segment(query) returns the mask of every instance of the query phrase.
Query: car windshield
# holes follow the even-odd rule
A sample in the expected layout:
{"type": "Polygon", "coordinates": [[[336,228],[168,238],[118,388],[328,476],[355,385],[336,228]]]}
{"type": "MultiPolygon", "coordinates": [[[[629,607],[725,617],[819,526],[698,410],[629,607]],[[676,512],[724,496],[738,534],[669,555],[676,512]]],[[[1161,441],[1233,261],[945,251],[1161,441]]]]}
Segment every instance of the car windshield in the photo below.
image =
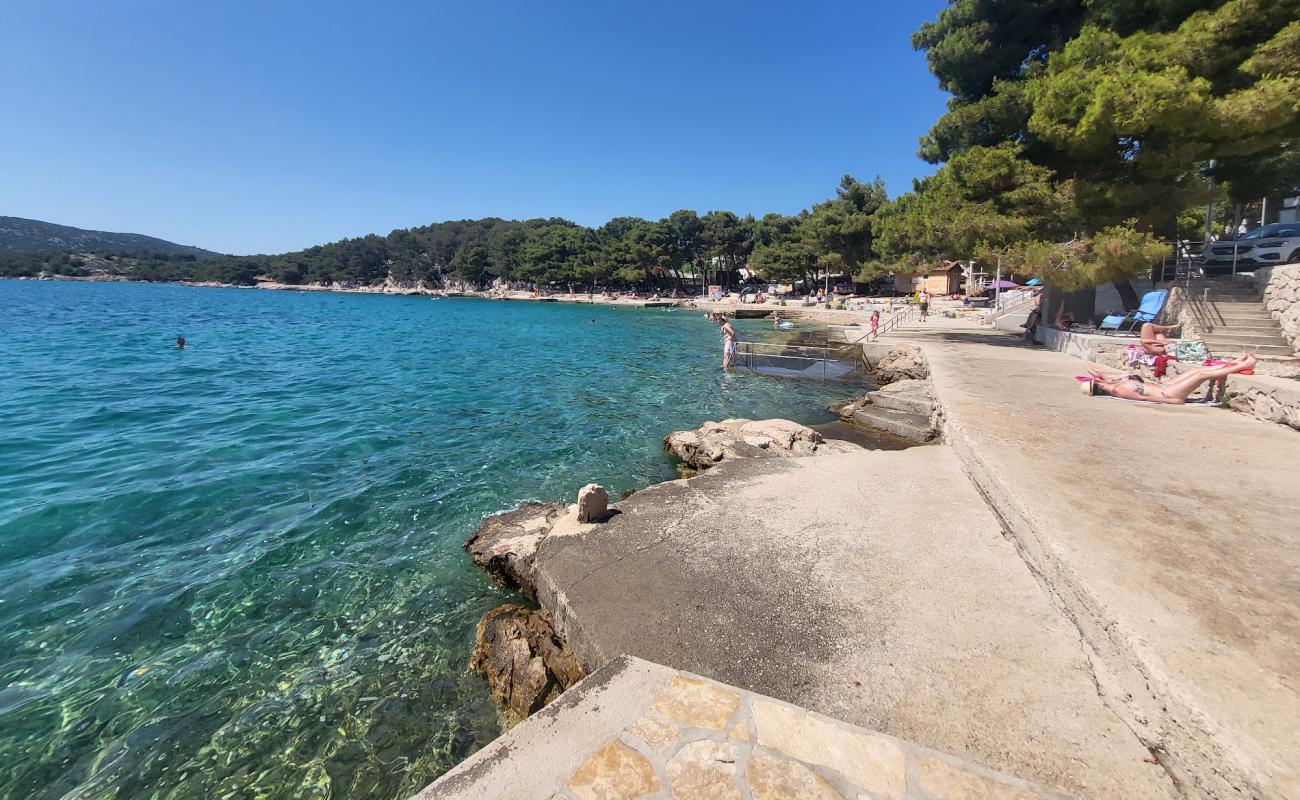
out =
{"type": "Polygon", "coordinates": [[[1266,225],[1249,232],[1239,238],[1244,239],[1274,238],[1278,237],[1285,238],[1300,237],[1300,223],[1276,223],[1266,225]]]}

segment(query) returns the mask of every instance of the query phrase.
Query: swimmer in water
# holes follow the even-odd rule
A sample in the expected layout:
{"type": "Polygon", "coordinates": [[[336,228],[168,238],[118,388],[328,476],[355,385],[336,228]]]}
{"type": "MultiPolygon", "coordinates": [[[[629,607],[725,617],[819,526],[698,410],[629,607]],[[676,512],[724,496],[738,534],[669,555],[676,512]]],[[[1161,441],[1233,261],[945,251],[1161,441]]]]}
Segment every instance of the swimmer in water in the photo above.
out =
{"type": "Polygon", "coordinates": [[[175,349],[186,349],[187,346],[185,338],[182,336],[177,336],[176,342],[175,349]]]}

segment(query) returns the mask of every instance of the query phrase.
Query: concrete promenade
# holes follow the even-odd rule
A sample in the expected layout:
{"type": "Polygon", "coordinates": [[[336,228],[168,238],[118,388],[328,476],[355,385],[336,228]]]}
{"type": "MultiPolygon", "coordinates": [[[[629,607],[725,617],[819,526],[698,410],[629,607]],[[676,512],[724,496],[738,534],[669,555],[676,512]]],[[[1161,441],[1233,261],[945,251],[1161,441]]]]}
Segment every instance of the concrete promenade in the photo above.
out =
{"type": "MultiPolygon", "coordinates": [[[[889,336],[923,347],[945,423],[944,443],[892,452],[833,447],[800,457],[729,460],[687,481],[659,484],[622,501],[610,521],[547,536],[532,562],[537,597],[584,666],[642,676],[617,682],[601,671],[431,787],[428,797],[515,797],[732,796],[678,791],[672,770],[723,769],[744,797],[760,797],[747,770],[754,755],[796,761],[780,774],[818,777],[837,792],[807,797],[1011,797],[1043,794],[1002,774],[1080,798],[1300,798],[1300,433],[1206,405],[1164,406],[1082,396],[1073,377],[1087,366],[1071,356],[1023,345],[1017,336],[936,318],[889,336]],[[790,716],[878,732],[902,749],[937,753],[993,783],[923,788],[912,760],[889,792],[863,785],[817,759],[818,749],[732,752],[734,719],[706,735],[690,724],[674,726],[673,745],[661,752],[651,739],[666,721],[661,707],[637,732],[635,723],[680,669],[719,682],[746,710],[746,735],[756,735],[754,706],[774,697],[790,716]],[[643,776],[633,790],[606,774],[610,765],[643,776]],[[529,764],[550,769],[534,781],[529,764]]],[[[711,694],[683,705],[715,707],[711,694]]]]}
{"type": "Polygon", "coordinates": [[[1086,364],[1067,356],[1019,345],[1017,338],[939,320],[898,333],[924,347],[947,422],[947,442],[997,513],[1020,554],[1062,615],[1079,629],[1101,699],[1145,743],[1189,794],[1221,797],[1300,797],[1300,458],[1300,436],[1290,429],[1213,407],[1155,405],[1081,396],[1072,379],[1086,364]]]}

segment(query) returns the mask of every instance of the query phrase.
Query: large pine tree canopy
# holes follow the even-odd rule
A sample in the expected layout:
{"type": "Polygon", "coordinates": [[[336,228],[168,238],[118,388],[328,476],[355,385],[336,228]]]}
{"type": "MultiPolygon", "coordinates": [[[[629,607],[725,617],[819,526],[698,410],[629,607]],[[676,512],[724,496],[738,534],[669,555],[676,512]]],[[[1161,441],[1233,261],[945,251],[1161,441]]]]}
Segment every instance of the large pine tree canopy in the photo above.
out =
{"type": "Polygon", "coordinates": [[[1142,271],[1142,259],[1127,253],[1111,258],[1128,241],[1142,257],[1157,252],[1156,240],[1176,237],[1180,213],[1207,198],[1209,177],[1219,181],[1237,202],[1292,191],[1300,180],[1300,0],[952,0],[935,21],[924,24],[912,39],[951,98],[948,110],[921,141],[920,155],[942,166],[938,174],[920,183],[876,218],[877,235],[886,258],[1001,256],[1073,286],[1142,271]],[[1065,201],[1064,207],[993,199],[1009,181],[1029,180],[1065,201]],[[986,164],[988,184],[974,186],[968,176],[972,164],[986,164]],[[1090,246],[1103,231],[1112,239],[1106,248],[1090,246]],[[1078,266],[1094,258],[1092,273],[1078,266]]]}

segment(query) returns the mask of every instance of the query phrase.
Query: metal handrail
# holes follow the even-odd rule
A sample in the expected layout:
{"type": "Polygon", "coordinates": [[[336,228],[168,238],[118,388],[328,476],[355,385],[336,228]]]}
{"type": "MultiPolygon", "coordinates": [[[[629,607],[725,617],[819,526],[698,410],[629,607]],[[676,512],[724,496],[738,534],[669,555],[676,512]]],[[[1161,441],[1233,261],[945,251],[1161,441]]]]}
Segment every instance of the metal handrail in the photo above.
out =
{"type": "Polygon", "coordinates": [[[856,328],[860,326],[836,325],[829,324],[822,326],[822,344],[801,343],[797,341],[761,341],[745,340],[737,341],[736,354],[736,366],[755,372],[754,355],[822,362],[822,378],[827,380],[830,361],[843,362],[854,355],[854,348],[865,341],[874,339],[914,319],[917,314],[917,306],[907,305],[892,312],[873,333],[868,327],[859,337],[851,338],[846,335],[843,340],[831,340],[830,328],[856,328]],[[812,351],[814,355],[804,355],[808,351],[812,351]],[[802,351],[800,355],[790,351],[802,351]]]}
{"type": "Polygon", "coordinates": [[[870,338],[874,340],[894,328],[912,319],[917,313],[916,306],[906,305],[901,310],[892,312],[890,316],[873,332],[869,330],[860,337],[848,344],[857,344],[870,338]]]}
{"type": "Polygon", "coordinates": [[[1032,306],[1037,298],[1037,293],[1029,293],[1024,297],[1011,304],[1004,305],[999,308],[991,308],[985,320],[990,322],[1000,317],[1018,313],[1032,306]]]}

